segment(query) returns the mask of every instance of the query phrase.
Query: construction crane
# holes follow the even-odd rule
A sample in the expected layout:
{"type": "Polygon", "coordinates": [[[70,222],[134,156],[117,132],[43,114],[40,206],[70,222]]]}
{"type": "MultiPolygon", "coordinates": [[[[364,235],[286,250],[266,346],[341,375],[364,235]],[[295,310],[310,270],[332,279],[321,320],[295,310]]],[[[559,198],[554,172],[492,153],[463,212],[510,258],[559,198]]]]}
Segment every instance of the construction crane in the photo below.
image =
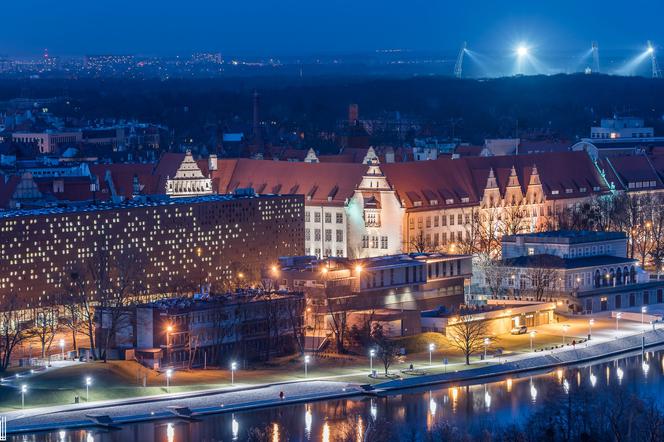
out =
{"type": "Polygon", "coordinates": [[[454,69],[454,75],[457,79],[462,77],[462,68],[464,55],[466,51],[467,46],[467,42],[463,42],[461,49],[460,49],[454,69]]]}
{"type": "Polygon", "coordinates": [[[649,40],[647,43],[647,51],[650,55],[652,67],[652,78],[662,78],[662,74],[657,63],[655,47],[651,41],[649,40]]]}
{"type": "Polygon", "coordinates": [[[593,69],[593,73],[599,73],[600,69],[599,58],[599,53],[598,44],[595,40],[592,43],[592,49],[593,69]]]}

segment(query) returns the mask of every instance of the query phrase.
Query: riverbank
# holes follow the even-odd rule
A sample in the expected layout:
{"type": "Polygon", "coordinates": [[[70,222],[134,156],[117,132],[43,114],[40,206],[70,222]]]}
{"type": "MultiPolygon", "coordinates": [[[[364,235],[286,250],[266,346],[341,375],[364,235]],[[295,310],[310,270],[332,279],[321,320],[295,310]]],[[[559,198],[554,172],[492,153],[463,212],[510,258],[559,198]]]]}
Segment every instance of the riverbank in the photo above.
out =
{"type": "Polygon", "coordinates": [[[282,405],[370,394],[389,394],[394,391],[431,385],[488,379],[492,377],[552,369],[563,366],[590,362],[639,350],[664,345],[664,331],[657,330],[592,345],[571,347],[550,351],[518,356],[502,363],[489,365],[441,374],[424,375],[379,383],[367,389],[359,384],[316,380],[301,382],[292,382],[250,387],[238,385],[235,389],[226,389],[124,400],[100,402],[91,406],[83,404],[74,406],[45,407],[11,412],[6,415],[9,433],[20,433],[88,427],[95,425],[87,415],[106,416],[111,425],[120,425],[128,423],[169,418],[188,418],[210,414],[245,411],[282,405]],[[279,398],[282,391],[285,398],[279,398]]]}

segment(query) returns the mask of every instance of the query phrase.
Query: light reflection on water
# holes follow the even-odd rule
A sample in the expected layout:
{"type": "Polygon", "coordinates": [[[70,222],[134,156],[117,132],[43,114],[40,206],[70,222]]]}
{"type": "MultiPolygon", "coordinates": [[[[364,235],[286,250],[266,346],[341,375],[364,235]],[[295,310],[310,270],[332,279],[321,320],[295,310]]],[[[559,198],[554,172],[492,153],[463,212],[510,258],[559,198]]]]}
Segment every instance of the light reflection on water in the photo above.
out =
{"type": "Polygon", "coordinates": [[[433,428],[446,421],[462,428],[486,428],[496,424],[505,425],[520,422],[541,406],[546,399],[560,392],[569,393],[570,389],[588,386],[598,390],[613,383],[633,390],[643,397],[651,397],[664,407],[664,352],[648,353],[645,359],[639,355],[594,365],[559,369],[541,375],[507,378],[480,385],[455,384],[405,391],[391,396],[361,397],[326,401],[239,413],[229,413],[209,416],[195,422],[165,421],[134,424],[109,432],[93,430],[68,431],[64,436],[59,432],[13,437],[13,441],[55,442],[61,440],[78,442],[137,441],[173,442],[194,441],[246,440],[250,430],[273,442],[289,440],[334,441],[340,439],[361,441],[367,428],[375,424],[391,426],[393,432],[410,436],[433,428]]]}

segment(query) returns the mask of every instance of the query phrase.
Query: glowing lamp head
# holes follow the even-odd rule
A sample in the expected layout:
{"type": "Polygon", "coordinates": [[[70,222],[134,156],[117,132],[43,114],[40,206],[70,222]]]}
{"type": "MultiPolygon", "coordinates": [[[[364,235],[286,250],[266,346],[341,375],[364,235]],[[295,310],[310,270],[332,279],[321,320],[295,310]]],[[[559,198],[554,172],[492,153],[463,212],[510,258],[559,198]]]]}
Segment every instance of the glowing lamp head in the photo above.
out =
{"type": "Polygon", "coordinates": [[[521,45],[517,47],[516,51],[518,56],[520,57],[524,57],[528,55],[529,51],[529,50],[525,45],[521,45]]]}
{"type": "Polygon", "coordinates": [[[650,54],[654,53],[654,47],[652,46],[648,46],[647,50],[645,51],[650,54]]]}
{"type": "Polygon", "coordinates": [[[435,347],[436,346],[432,343],[430,343],[429,346],[429,351],[433,351],[435,347]]]}
{"type": "Polygon", "coordinates": [[[172,325],[168,325],[167,328],[167,330],[169,333],[173,331],[173,327],[172,325]]]}
{"type": "Polygon", "coordinates": [[[231,370],[235,371],[237,368],[237,364],[236,362],[232,362],[231,365],[231,370]]]}
{"type": "Polygon", "coordinates": [[[362,267],[361,265],[357,265],[356,267],[355,265],[355,270],[358,274],[362,272],[362,267]]]}
{"type": "Polygon", "coordinates": [[[371,349],[369,353],[371,357],[374,357],[375,355],[375,350],[373,349],[371,349]]]}
{"type": "Polygon", "coordinates": [[[27,386],[26,384],[22,384],[21,387],[21,391],[22,393],[26,393],[27,391],[27,386]]]}
{"type": "Polygon", "coordinates": [[[310,361],[310,356],[308,355],[307,354],[304,358],[305,365],[306,363],[307,365],[310,361]]]}
{"type": "Polygon", "coordinates": [[[172,369],[168,369],[166,372],[166,376],[169,378],[172,377],[172,369]]]}
{"type": "Polygon", "coordinates": [[[85,379],[85,383],[87,386],[91,385],[92,381],[91,377],[86,377],[85,379]]]}

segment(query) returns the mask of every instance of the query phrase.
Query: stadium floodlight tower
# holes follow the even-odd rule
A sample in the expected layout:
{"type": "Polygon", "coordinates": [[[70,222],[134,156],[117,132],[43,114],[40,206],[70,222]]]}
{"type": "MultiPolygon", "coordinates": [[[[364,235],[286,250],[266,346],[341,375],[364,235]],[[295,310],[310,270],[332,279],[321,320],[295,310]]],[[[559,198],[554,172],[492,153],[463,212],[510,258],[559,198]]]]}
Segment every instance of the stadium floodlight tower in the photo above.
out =
{"type": "Polygon", "coordinates": [[[647,53],[650,55],[652,68],[652,78],[662,78],[661,72],[658,65],[656,57],[656,52],[655,47],[650,40],[647,43],[647,53]]]}
{"type": "Polygon", "coordinates": [[[592,44],[592,49],[593,69],[593,73],[599,73],[600,69],[599,58],[599,50],[597,41],[593,41],[592,44]]]}
{"type": "Polygon", "coordinates": [[[454,71],[454,76],[457,78],[461,78],[462,76],[463,59],[467,49],[467,42],[463,42],[463,43],[458,54],[457,60],[455,64],[454,71]]]}

